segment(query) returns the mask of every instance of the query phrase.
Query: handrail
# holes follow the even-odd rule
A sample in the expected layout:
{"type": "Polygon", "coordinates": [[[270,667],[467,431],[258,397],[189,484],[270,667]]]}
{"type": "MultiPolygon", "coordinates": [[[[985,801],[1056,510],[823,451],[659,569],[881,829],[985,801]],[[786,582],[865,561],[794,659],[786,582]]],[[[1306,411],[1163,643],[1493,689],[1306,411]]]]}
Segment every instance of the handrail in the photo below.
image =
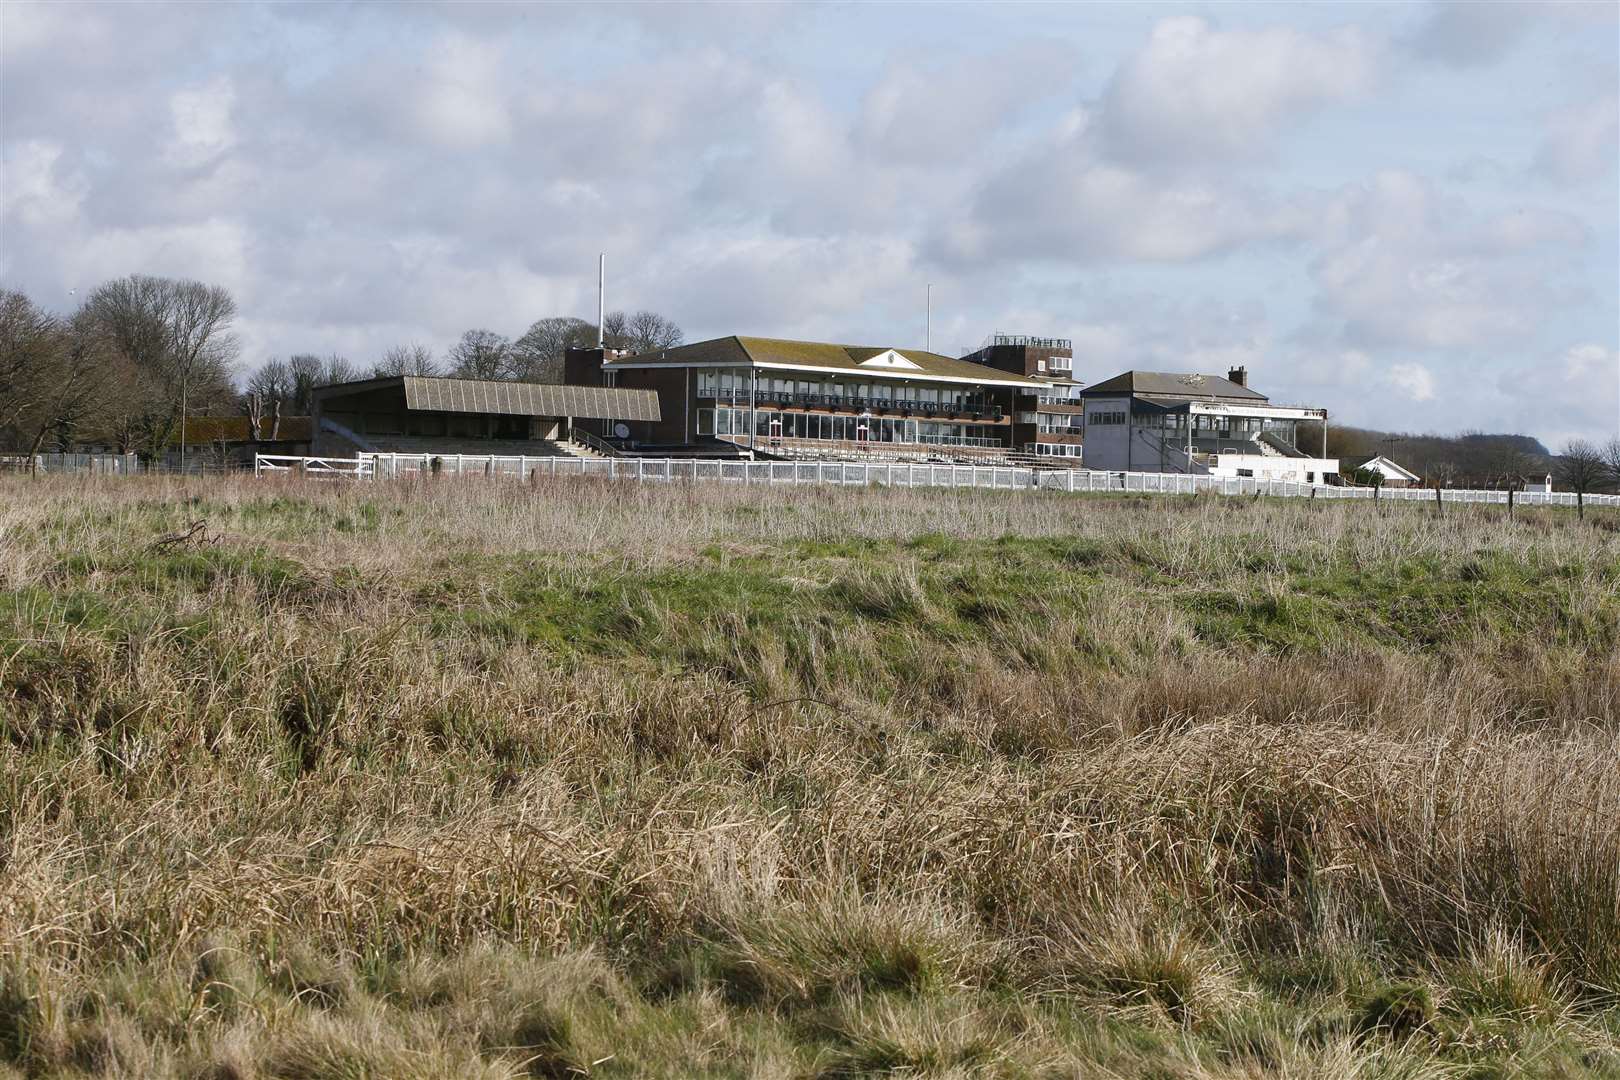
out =
{"type": "Polygon", "coordinates": [[[618,457],[622,455],[620,450],[605,440],[589,432],[577,427],[569,427],[569,441],[588,448],[609,457],[618,457]]]}

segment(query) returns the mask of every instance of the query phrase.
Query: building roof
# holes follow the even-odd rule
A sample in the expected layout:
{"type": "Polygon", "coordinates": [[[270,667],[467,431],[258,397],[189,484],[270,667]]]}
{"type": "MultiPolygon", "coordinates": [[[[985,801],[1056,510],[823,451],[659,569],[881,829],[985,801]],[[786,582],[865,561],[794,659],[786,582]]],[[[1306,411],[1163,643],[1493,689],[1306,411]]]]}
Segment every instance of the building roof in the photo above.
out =
{"type": "Polygon", "coordinates": [[[991,385],[1038,386],[1035,380],[924,350],[900,347],[860,346],[741,336],[730,336],[607,361],[604,369],[653,367],[665,365],[685,367],[704,364],[801,369],[833,373],[870,374],[991,385]]]}
{"type": "Polygon", "coordinates": [[[1237,400],[1255,403],[1268,401],[1269,397],[1220,376],[1197,374],[1146,372],[1133,370],[1093,384],[1081,392],[1085,396],[1128,393],[1180,400],[1203,399],[1237,400]]]}
{"type": "Polygon", "coordinates": [[[1365,461],[1357,469],[1378,472],[1387,479],[1398,479],[1414,482],[1420,480],[1419,476],[1390,459],[1381,455],[1365,461]]]}
{"type": "Polygon", "coordinates": [[[657,393],[650,390],[416,376],[394,376],[320,387],[314,392],[323,402],[332,398],[401,386],[404,392],[406,408],[413,410],[571,418],[652,421],[661,419],[657,393]]]}
{"type": "MultiPolygon", "coordinates": [[[[192,415],[186,418],[185,442],[188,446],[209,445],[221,442],[233,443],[249,441],[249,419],[246,415],[218,417],[192,415]]],[[[311,417],[283,415],[276,431],[278,441],[302,442],[311,439],[311,417]]],[[[259,423],[259,441],[269,441],[273,425],[272,417],[266,414],[259,423]]],[[[180,425],[176,422],[166,442],[167,446],[179,446],[181,441],[180,425]]]]}

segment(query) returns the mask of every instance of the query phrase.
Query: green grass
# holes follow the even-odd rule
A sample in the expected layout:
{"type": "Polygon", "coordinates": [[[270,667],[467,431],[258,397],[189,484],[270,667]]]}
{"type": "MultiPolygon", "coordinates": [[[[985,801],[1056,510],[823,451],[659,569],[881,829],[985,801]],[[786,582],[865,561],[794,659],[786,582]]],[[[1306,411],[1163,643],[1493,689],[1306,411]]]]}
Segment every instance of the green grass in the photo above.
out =
{"type": "Polygon", "coordinates": [[[333,487],[155,480],[87,484],[0,480],[0,1076],[619,1076],[1620,1077],[1620,557],[1596,513],[1524,512],[1514,524],[1489,508],[1351,508],[1280,501],[558,484],[333,487]],[[203,519],[211,542],[153,545],[203,519]]]}

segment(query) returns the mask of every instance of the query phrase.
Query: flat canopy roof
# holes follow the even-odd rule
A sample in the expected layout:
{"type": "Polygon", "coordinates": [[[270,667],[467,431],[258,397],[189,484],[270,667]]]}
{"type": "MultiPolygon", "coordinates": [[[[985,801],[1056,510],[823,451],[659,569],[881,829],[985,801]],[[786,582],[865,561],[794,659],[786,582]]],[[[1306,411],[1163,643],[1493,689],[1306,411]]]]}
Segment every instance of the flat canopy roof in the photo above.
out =
{"type": "Polygon", "coordinates": [[[860,346],[740,336],[730,336],[617,359],[603,364],[606,370],[676,367],[756,367],[766,369],[809,371],[827,374],[1033,388],[1042,385],[1031,379],[921,349],[860,346]]]}
{"type": "Polygon", "coordinates": [[[661,418],[657,394],[651,390],[412,376],[395,376],[320,387],[314,392],[323,402],[353,394],[402,387],[407,410],[593,419],[655,421],[661,418]]]}
{"type": "Polygon", "coordinates": [[[1254,402],[1232,401],[1188,400],[1151,395],[1138,394],[1133,397],[1133,407],[1147,406],[1144,411],[1170,413],[1183,413],[1283,419],[1317,420],[1326,417],[1326,410],[1304,407],[1272,405],[1263,400],[1254,402]]]}

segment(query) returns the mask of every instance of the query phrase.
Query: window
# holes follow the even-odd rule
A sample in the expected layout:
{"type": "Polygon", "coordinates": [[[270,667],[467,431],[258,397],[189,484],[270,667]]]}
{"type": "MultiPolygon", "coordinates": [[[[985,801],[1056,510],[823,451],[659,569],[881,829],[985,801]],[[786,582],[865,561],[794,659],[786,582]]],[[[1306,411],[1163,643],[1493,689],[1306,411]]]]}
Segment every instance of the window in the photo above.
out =
{"type": "Polygon", "coordinates": [[[1254,469],[1243,469],[1241,468],[1236,470],[1237,476],[1240,477],[1245,477],[1252,478],[1254,475],[1254,469]]]}
{"type": "Polygon", "coordinates": [[[1127,421],[1127,414],[1123,411],[1099,411],[1088,414],[1087,423],[1097,425],[1124,425],[1127,421]]]}

